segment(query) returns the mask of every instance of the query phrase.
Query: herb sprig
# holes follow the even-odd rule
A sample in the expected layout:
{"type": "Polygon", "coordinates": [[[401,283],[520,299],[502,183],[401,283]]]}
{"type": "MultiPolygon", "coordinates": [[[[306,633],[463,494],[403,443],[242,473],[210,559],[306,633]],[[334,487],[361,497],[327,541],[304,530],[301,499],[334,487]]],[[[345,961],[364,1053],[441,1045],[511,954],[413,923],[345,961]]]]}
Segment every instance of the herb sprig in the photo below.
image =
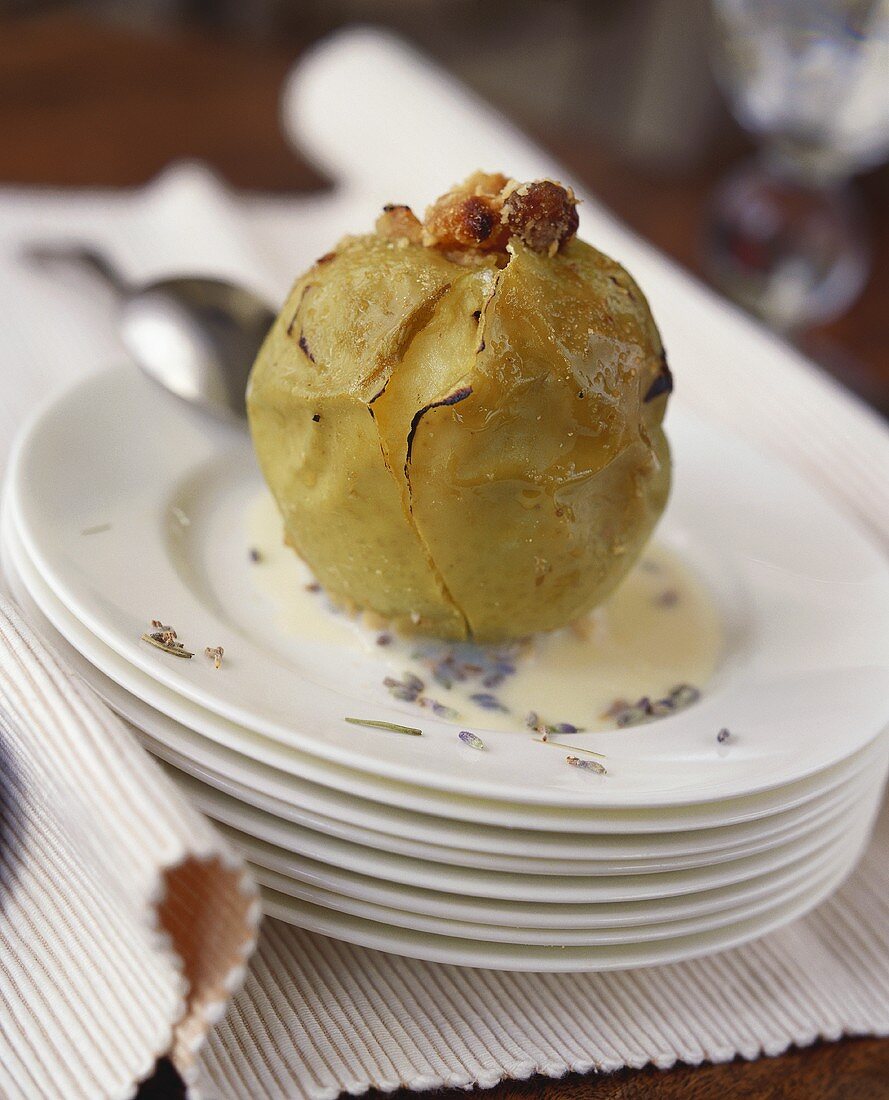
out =
{"type": "Polygon", "coordinates": [[[411,727],[389,722],[355,717],[346,717],[345,721],[350,724],[365,727],[391,731],[413,736],[422,736],[422,730],[415,727],[411,727]]]}

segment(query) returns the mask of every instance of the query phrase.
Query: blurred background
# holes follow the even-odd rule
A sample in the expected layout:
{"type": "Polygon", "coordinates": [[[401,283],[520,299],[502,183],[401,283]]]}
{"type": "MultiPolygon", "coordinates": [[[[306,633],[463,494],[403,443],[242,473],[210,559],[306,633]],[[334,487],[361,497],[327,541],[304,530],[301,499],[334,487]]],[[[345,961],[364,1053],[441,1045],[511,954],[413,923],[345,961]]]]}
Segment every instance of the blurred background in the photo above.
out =
{"type": "Polygon", "coordinates": [[[278,122],[278,97],[287,71],[301,52],[332,29],[357,22],[388,26],[420,46],[528,130],[636,231],[761,318],[889,416],[889,74],[889,2],[885,0],[475,0],[85,0],[81,2],[0,1],[0,185],[139,186],[178,157],[203,158],[237,188],[287,193],[324,187],[326,181],[284,141],[278,122]]]}

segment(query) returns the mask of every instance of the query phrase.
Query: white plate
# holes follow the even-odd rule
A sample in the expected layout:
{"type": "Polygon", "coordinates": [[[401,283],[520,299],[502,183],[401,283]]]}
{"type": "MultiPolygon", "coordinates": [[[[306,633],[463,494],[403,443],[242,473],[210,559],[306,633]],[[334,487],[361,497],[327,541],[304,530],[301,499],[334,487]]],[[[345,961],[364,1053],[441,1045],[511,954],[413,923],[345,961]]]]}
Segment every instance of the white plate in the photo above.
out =
{"type": "Polygon", "coordinates": [[[643,943],[589,947],[547,947],[528,945],[512,945],[442,936],[400,928],[327,909],[266,888],[262,889],[263,908],[266,914],[327,936],[386,952],[435,962],[489,969],[541,972],[582,972],[615,970],[670,963],[727,949],[756,938],[797,918],[812,909],[837,889],[853,866],[864,843],[842,869],[789,902],[780,903],[756,916],[722,928],[680,937],[643,943]]]}
{"type": "Polygon", "coordinates": [[[697,935],[754,917],[781,904],[795,900],[823,882],[832,881],[848,867],[850,850],[855,851],[854,845],[848,843],[836,851],[825,854],[816,871],[796,878],[792,885],[774,888],[756,900],[709,914],[630,927],[621,924],[578,929],[548,928],[524,928],[450,920],[438,915],[418,914],[358,900],[293,880],[265,866],[250,862],[248,851],[248,866],[260,885],[305,902],[398,928],[484,942],[522,945],[569,946],[633,945],[680,936],[697,935]]]}
{"type": "Polygon", "coordinates": [[[202,812],[247,834],[295,854],[307,856],[337,866],[361,867],[367,874],[387,876],[384,869],[376,870],[376,853],[382,853],[385,858],[402,860],[409,855],[413,867],[439,863],[462,868],[475,867],[487,872],[505,871],[511,873],[538,875],[596,876],[622,874],[645,874],[715,865],[763,853],[777,846],[806,836],[824,827],[870,792],[875,782],[883,783],[883,771],[873,766],[818,801],[816,811],[790,823],[783,828],[730,848],[676,856],[639,854],[633,859],[600,859],[568,862],[568,871],[559,871],[552,860],[515,858],[512,862],[487,858],[484,862],[466,862],[470,853],[445,849],[434,853],[440,856],[450,850],[450,858],[430,859],[430,848],[417,846],[413,852],[395,853],[377,846],[376,837],[340,838],[311,827],[305,827],[216,789],[205,782],[186,777],[179,769],[172,769],[173,777],[202,812]],[[351,861],[345,865],[340,858],[347,852],[351,861]]]}
{"type": "MultiPolygon", "coordinates": [[[[836,809],[829,820],[814,823],[800,837],[774,845],[758,854],[716,864],[705,864],[676,871],[579,876],[541,875],[492,871],[402,857],[316,834],[307,834],[304,846],[310,855],[268,844],[269,852],[286,861],[289,875],[344,894],[364,883],[380,888],[387,883],[399,883],[410,888],[432,890],[467,898],[492,898],[510,901],[587,904],[663,898],[713,889],[776,871],[807,855],[813,855],[849,831],[851,818],[862,807],[870,813],[875,796],[873,786],[859,802],[836,809]]],[[[196,794],[199,806],[210,805],[205,795],[196,794]]],[[[257,850],[265,848],[265,841],[256,841],[257,850]]]]}
{"type": "Polygon", "coordinates": [[[365,712],[371,700],[375,717],[404,721],[406,711],[379,695],[385,667],[380,653],[303,643],[279,631],[274,614],[254,599],[239,517],[258,484],[246,439],[235,430],[212,425],[167,398],[129,368],[91,378],[55,401],[32,422],[14,450],[9,484],[16,525],[29,556],[53,590],[87,627],[131,664],[202,707],[302,751],[372,775],[470,798],[567,808],[672,806],[748,795],[798,780],[843,760],[877,736],[889,717],[889,572],[882,556],[849,520],[788,469],[672,408],[669,427],[676,465],[675,490],[660,533],[703,566],[730,616],[736,591],[744,593],[743,621],[730,621],[729,637],[743,636],[700,703],[666,720],[596,739],[607,746],[610,773],[603,778],[565,766],[560,754],[541,749],[525,731],[482,731],[489,751],[474,754],[459,743],[453,724],[426,719],[422,739],[348,726],[344,715],[365,712]],[[222,674],[205,661],[175,661],[138,641],[148,618],[161,612],[202,644],[226,644],[227,658],[222,674]],[[740,733],[734,753],[724,758],[717,750],[714,732],[724,725],[740,733]]]}
{"type": "MultiPolygon", "coordinates": [[[[339,899],[391,906],[401,912],[502,928],[540,928],[557,926],[563,930],[588,932],[594,928],[622,927],[628,929],[627,940],[632,939],[633,930],[655,923],[702,920],[730,909],[736,911],[772,897],[780,890],[789,890],[810,883],[812,879],[812,860],[805,858],[767,875],[696,894],[678,894],[673,898],[641,901],[605,902],[594,905],[561,905],[531,902],[508,902],[487,898],[469,900],[450,897],[444,893],[435,896],[443,902],[430,909],[427,904],[432,894],[395,886],[375,897],[353,898],[350,894],[335,893],[339,899]]],[[[315,883],[301,882],[287,875],[289,882],[310,889],[323,889],[315,883]]],[[[235,848],[240,846],[240,836],[230,835],[235,848]]],[[[327,908],[338,909],[342,906],[329,904],[327,908]]],[[[293,893],[294,886],[290,886],[284,893],[293,893]]]]}
{"type": "Polygon", "coordinates": [[[632,856],[641,848],[648,855],[713,850],[782,826],[798,809],[811,810],[815,800],[884,753],[881,749],[868,748],[841,764],[799,782],[746,798],[652,811],[640,810],[566,811],[475,802],[369,778],[354,771],[317,760],[245,730],[175,695],[130,665],[92,635],[47,588],[19,543],[8,508],[4,508],[2,547],[5,567],[17,597],[54,637],[54,644],[67,646],[66,657],[116,710],[152,736],[152,751],[230,793],[290,819],[337,834],[336,821],[357,828],[458,849],[551,859],[632,856]]]}
{"type": "MultiPolygon", "coordinates": [[[[107,651],[44,588],[17,546],[11,526],[4,522],[2,547],[5,568],[15,595],[34,623],[111,705],[131,721],[151,751],[239,801],[251,804],[288,821],[334,836],[405,855],[500,870],[528,869],[541,873],[586,873],[589,860],[625,858],[664,858],[713,854],[739,844],[753,844],[798,826],[825,812],[842,793],[847,780],[872,767],[885,769],[886,747],[876,746],[819,778],[820,790],[809,779],[791,789],[753,797],[740,813],[752,819],[728,826],[694,830],[684,818],[680,823],[688,832],[632,835],[563,835],[467,825],[386,807],[285,775],[196,735],[192,730],[164,716],[101,674],[53,628],[31,596],[39,593],[44,606],[88,654],[107,657],[107,651]],[[781,803],[791,807],[761,817],[763,800],[775,802],[779,794],[781,803]],[[28,576],[32,591],[26,589],[22,576],[28,576]],[[16,554],[21,573],[11,559],[16,554]]],[[[664,810],[642,819],[641,824],[650,829],[654,819],[667,826],[677,811],[664,810]]],[[[289,755],[271,742],[271,758],[289,755]]],[[[613,831],[616,823],[609,818],[606,825],[613,831]]]]}
{"type": "MultiPolygon", "coordinates": [[[[631,929],[652,923],[703,917],[770,897],[775,890],[789,888],[812,880],[812,859],[805,857],[778,871],[701,893],[652,900],[589,904],[560,904],[502,901],[495,899],[462,899],[457,896],[418,891],[407,887],[391,887],[378,895],[362,894],[355,900],[370,901],[406,912],[427,915],[432,912],[450,919],[514,928],[553,928],[589,930],[600,927],[618,926],[631,929]],[[427,903],[431,900],[436,904],[431,909],[427,903]]],[[[234,837],[232,842],[239,846],[240,838],[234,837]]]]}
{"type": "Polygon", "coordinates": [[[722,864],[708,865],[672,872],[591,876],[544,876],[483,871],[375,853],[375,858],[355,859],[355,850],[341,850],[334,865],[328,852],[322,861],[278,849],[287,858],[289,876],[312,882],[342,894],[354,887],[356,874],[373,879],[374,884],[390,882],[472,898],[480,897],[514,901],[590,904],[662,898],[714,889],[776,871],[799,859],[816,853],[825,845],[842,837],[850,828],[848,811],[821,827],[814,827],[804,836],[776,846],[763,853],[722,864]]]}
{"type": "MultiPolygon", "coordinates": [[[[363,884],[357,899],[394,907],[401,911],[426,915],[431,912],[450,919],[515,928],[536,928],[589,929],[619,925],[625,928],[634,928],[657,922],[703,917],[767,898],[775,891],[810,881],[812,876],[812,861],[807,856],[779,870],[733,884],[698,893],[638,901],[589,904],[512,902],[495,899],[466,898],[386,883],[384,889],[371,891],[370,884],[363,884]]],[[[239,847],[244,834],[229,834],[234,844],[239,847]]],[[[355,897],[357,890],[349,895],[342,893],[341,897],[355,897]]]]}

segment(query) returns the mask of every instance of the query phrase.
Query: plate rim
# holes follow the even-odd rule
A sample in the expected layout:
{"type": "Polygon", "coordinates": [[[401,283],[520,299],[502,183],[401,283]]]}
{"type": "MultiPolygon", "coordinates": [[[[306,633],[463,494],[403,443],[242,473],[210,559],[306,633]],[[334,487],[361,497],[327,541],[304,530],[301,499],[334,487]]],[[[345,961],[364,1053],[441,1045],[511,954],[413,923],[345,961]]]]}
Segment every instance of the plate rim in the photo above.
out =
{"type": "MultiPolygon", "coordinates": [[[[790,805],[776,806],[769,806],[764,809],[758,808],[754,811],[738,812],[728,822],[716,823],[709,821],[702,824],[680,820],[676,821],[671,820],[666,830],[653,819],[645,819],[646,829],[640,829],[637,821],[635,831],[629,834],[624,821],[619,828],[613,821],[609,827],[608,817],[595,823],[592,827],[585,821],[579,821],[580,813],[574,813],[570,819],[553,823],[549,821],[544,825],[539,825],[528,830],[546,837],[552,832],[562,832],[574,837],[581,837],[584,832],[599,832],[607,836],[629,835],[642,838],[654,836],[659,832],[669,832],[681,834],[690,834],[698,831],[733,827],[759,821],[806,804],[842,782],[844,778],[836,779],[835,772],[847,766],[850,760],[856,760],[854,755],[842,763],[826,768],[822,776],[826,785],[807,792],[801,797],[795,794],[790,805]]],[[[297,771],[286,771],[277,764],[253,757],[227,744],[224,739],[220,739],[217,732],[216,736],[203,734],[165,711],[158,708],[157,712],[164,720],[179,726],[191,737],[196,737],[202,746],[201,752],[233,754],[242,758],[250,765],[259,764],[260,767],[274,771],[280,771],[286,782],[293,780],[336,791],[340,795],[348,795],[353,790],[344,783],[340,786],[330,786],[302,776],[297,771]]],[[[442,818],[440,814],[431,813],[428,807],[417,809],[406,807],[397,802],[385,802],[369,797],[359,796],[364,801],[369,801],[376,807],[380,807],[384,810],[383,818],[394,810],[400,813],[432,817],[439,826],[443,819],[449,827],[454,825],[461,830],[469,827],[472,819],[468,817],[449,816],[442,818]]],[[[4,511],[3,536],[3,552],[8,556],[11,550],[9,539],[15,535],[10,524],[6,521],[8,517],[4,511]]],[[[70,616],[80,629],[99,645],[107,649],[99,639],[93,639],[86,628],[68,612],[54,594],[50,593],[49,597],[57,603],[59,612],[70,616]]],[[[50,618],[50,625],[83,660],[89,663],[90,659],[80,654],[78,648],[59,631],[50,618]]],[[[126,692],[137,703],[154,709],[151,704],[134,693],[129,692],[127,688],[117,683],[120,690],[126,692]]],[[[493,828],[515,835],[517,828],[514,823],[494,824],[493,828]]],[[[271,742],[271,756],[286,755],[290,750],[271,742]]],[[[868,754],[875,750],[872,745],[858,751],[857,756],[869,760],[868,754]]],[[[40,611],[38,599],[25,582],[21,581],[27,592],[40,611]]],[[[165,740],[159,744],[169,752],[177,752],[165,740]]],[[[114,683],[114,679],[98,666],[92,666],[114,683]]],[[[795,787],[810,783],[810,778],[790,785],[795,787]]],[[[245,786],[238,780],[234,780],[229,777],[222,777],[228,782],[245,786]]],[[[200,764],[199,767],[210,770],[208,765],[200,764]]],[[[250,737],[259,736],[247,731],[250,737]]],[[[215,722],[217,716],[210,716],[215,722]]],[[[668,814],[675,808],[668,808],[668,814]]],[[[476,814],[476,820],[482,815],[476,814]]]]}
{"type": "Polygon", "coordinates": [[[851,837],[848,849],[836,848],[814,875],[795,874],[790,880],[759,896],[707,913],[669,919],[653,919],[649,922],[630,925],[604,924],[581,928],[508,926],[413,912],[346,896],[321,887],[296,882],[272,868],[257,864],[246,855],[245,862],[258,885],[325,908],[400,928],[461,939],[482,940],[493,929],[510,934],[487,941],[518,946],[574,946],[581,947],[633,945],[673,938],[677,935],[695,935],[744,920],[805,893],[813,880],[820,882],[829,879],[848,866],[848,851],[856,851],[855,838],[851,837]],[[433,927],[421,927],[423,923],[441,925],[438,931],[433,927]],[[392,915],[390,919],[384,919],[384,911],[392,915]],[[598,943],[596,935],[606,936],[598,943]],[[314,894],[319,900],[313,901],[309,894],[314,894]],[[521,939],[523,934],[534,938],[521,939]]]}
{"type": "MultiPolygon", "coordinates": [[[[387,939],[378,933],[363,931],[374,922],[352,917],[349,923],[331,918],[333,911],[302,905],[302,918],[298,921],[293,919],[293,907],[265,888],[260,889],[263,911],[269,916],[312,932],[371,949],[429,962],[492,970],[546,973],[602,972],[668,964],[727,950],[763,936],[805,915],[833,894],[852,872],[866,846],[863,842],[854,859],[834,879],[791,906],[782,906],[767,918],[756,917],[719,931],[720,935],[685,936],[681,945],[635,957],[625,954],[623,958],[614,950],[611,959],[592,956],[592,949],[574,948],[537,949],[510,955],[504,951],[491,958],[493,950],[506,945],[482,944],[472,955],[466,945],[474,941],[458,941],[453,945],[436,943],[433,934],[409,933],[401,928],[396,937],[387,939]]],[[[666,941],[657,941],[662,948],[666,941]]]]}
{"type": "Polygon", "coordinates": [[[640,901],[659,903],[672,898],[691,897],[762,877],[768,877],[811,856],[822,845],[841,845],[844,837],[866,819],[870,821],[879,802],[883,784],[875,782],[860,793],[855,801],[848,800],[833,812],[826,823],[814,823],[800,835],[770,847],[751,857],[742,857],[724,864],[703,864],[680,871],[645,874],[611,874],[595,876],[552,876],[552,890],[548,881],[535,889],[533,897],[522,885],[523,879],[533,880],[535,876],[501,875],[497,882],[509,880],[501,890],[477,888],[478,880],[492,877],[482,872],[464,886],[459,879],[465,868],[449,867],[444,870],[459,872],[452,883],[436,880],[437,869],[417,871],[413,861],[406,861],[403,873],[387,874],[384,868],[365,866],[357,859],[350,862],[299,852],[265,840],[243,829],[222,823],[224,829],[253,853],[245,858],[299,881],[319,882],[327,875],[326,889],[360,898],[362,889],[383,893],[421,892],[423,896],[434,894],[429,904],[445,903],[439,895],[469,900],[472,905],[480,898],[496,902],[520,902],[544,905],[595,906],[606,903],[640,901]],[[629,894],[623,880],[628,880],[647,889],[629,894]],[[621,882],[621,896],[613,896],[613,880],[621,882]],[[564,896],[567,882],[572,896],[564,896]],[[675,881],[684,875],[682,880],[678,889],[675,881]]]}
{"type": "MultiPolygon", "coordinates": [[[[47,584],[78,619],[104,643],[120,651],[122,659],[181,696],[222,717],[323,760],[421,790],[431,790],[471,800],[503,800],[503,789],[470,773],[453,774],[438,772],[428,766],[419,781],[410,765],[369,752],[360,756],[360,765],[340,744],[300,733],[292,727],[285,738],[281,729],[274,730],[262,716],[248,714],[241,705],[228,702],[223,705],[203,688],[178,679],[171,666],[160,664],[126,636],[106,637],[106,626],[93,608],[65,593],[65,584],[57,563],[45,550],[29,524],[28,494],[22,495],[23,479],[36,454],[39,460],[47,423],[71,415],[72,404],[92,393],[95,386],[105,387],[115,400],[124,401],[136,382],[135,372],[117,368],[79,380],[34,413],[27,430],[20,433],[10,458],[8,480],[9,506],[15,519],[18,536],[47,584]]],[[[634,794],[632,790],[610,790],[602,782],[588,785],[523,787],[511,800],[529,806],[577,811],[590,808],[598,810],[636,806],[648,809],[721,802],[730,797],[744,797],[802,779],[844,759],[838,749],[833,760],[795,765],[792,778],[764,774],[743,779],[743,794],[710,785],[696,797],[685,788],[665,789],[634,794]]],[[[875,547],[868,532],[851,520],[834,502],[792,468],[772,458],[785,477],[803,486],[826,508],[846,534],[883,565],[878,577],[889,595],[889,568],[882,550],[875,547]]],[[[732,432],[732,446],[760,462],[764,460],[758,451],[732,432]]],[[[709,426],[687,412],[697,431],[713,434],[709,426]]],[[[871,730],[862,745],[879,736],[887,723],[884,719],[877,730],[871,730]]],[[[435,720],[424,722],[434,736],[439,734],[435,720]]]]}

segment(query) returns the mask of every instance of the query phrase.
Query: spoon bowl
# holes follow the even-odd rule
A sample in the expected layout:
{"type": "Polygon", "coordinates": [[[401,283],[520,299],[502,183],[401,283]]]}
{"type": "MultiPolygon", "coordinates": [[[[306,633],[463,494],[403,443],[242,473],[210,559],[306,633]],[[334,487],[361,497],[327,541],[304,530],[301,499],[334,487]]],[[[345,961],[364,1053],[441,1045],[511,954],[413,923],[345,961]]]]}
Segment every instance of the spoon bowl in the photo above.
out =
{"type": "Polygon", "coordinates": [[[120,334],[124,345],[143,372],[178,397],[220,416],[246,418],[245,393],[250,369],[275,315],[265,304],[247,289],[219,279],[184,277],[158,281],[124,297],[120,306],[120,334]]]}
{"type": "Polygon", "coordinates": [[[28,258],[39,263],[68,262],[89,270],[116,295],[119,305],[119,336],[138,367],[156,383],[183,400],[225,420],[246,421],[245,393],[249,374],[264,337],[275,319],[275,313],[260,297],[247,288],[219,278],[190,276],[168,278],[139,286],[128,283],[105,256],[86,246],[34,245],[27,250],[28,258]]]}

